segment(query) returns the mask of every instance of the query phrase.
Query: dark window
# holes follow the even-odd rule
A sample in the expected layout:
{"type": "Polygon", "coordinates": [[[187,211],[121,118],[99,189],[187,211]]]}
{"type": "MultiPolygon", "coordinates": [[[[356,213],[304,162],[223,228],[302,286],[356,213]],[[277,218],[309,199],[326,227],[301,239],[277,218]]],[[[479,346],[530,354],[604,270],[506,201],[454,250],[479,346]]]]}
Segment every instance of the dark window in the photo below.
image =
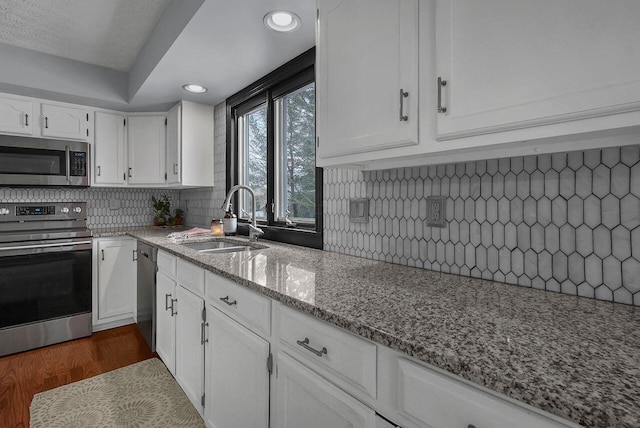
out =
{"type": "MultiPolygon", "coordinates": [[[[315,49],[311,49],[238,93],[227,99],[227,190],[234,184],[246,184],[254,190],[256,197],[256,219],[265,233],[264,238],[322,249],[322,169],[315,167],[315,80],[314,67],[315,49]]],[[[239,225],[250,220],[251,209],[249,195],[242,191],[235,198],[235,211],[239,219],[239,225]]]]}

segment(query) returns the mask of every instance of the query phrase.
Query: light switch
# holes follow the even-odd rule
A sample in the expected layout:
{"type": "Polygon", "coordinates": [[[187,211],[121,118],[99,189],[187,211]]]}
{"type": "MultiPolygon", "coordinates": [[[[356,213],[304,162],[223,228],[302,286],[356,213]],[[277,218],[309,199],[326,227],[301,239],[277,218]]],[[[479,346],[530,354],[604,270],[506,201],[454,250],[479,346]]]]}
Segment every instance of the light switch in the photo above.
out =
{"type": "Polygon", "coordinates": [[[363,198],[356,199],[350,199],[350,203],[349,218],[351,222],[360,223],[367,223],[369,220],[369,199],[363,198]]]}

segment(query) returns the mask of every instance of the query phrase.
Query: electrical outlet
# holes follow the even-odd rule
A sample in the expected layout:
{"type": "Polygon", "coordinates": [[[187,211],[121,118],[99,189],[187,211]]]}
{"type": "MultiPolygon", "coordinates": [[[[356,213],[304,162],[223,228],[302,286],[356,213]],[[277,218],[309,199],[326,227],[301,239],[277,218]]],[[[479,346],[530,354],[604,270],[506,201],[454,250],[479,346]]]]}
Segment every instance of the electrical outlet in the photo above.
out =
{"type": "Polygon", "coordinates": [[[444,228],[446,225],[446,198],[442,196],[429,196],[426,198],[427,206],[427,218],[426,220],[427,226],[444,228]]]}
{"type": "Polygon", "coordinates": [[[365,198],[360,198],[356,199],[350,199],[350,203],[349,218],[351,222],[360,223],[367,223],[369,220],[369,199],[365,198]]]}

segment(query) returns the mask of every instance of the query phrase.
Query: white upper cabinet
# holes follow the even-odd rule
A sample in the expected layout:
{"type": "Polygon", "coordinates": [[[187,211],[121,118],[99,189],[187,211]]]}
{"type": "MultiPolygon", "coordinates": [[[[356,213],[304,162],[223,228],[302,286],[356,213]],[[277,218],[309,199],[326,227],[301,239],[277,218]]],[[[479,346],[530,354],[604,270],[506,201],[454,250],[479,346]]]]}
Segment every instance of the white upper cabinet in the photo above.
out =
{"type": "MultiPolygon", "coordinates": [[[[441,104],[446,110],[437,114],[437,133],[440,140],[611,115],[640,109],[640,58],[637,53],[640,42],[640,2],[632,0],[610,2],[598,0],[537,0],[487,0],[483,1],[437,0],[437,35],[436,39],[437,61],[437,75],[431,78],[435,87],[439,76],[446,85],[441,86],[441,104]]],[[[580,130],[587,130],[586,124],[580,124],[580,130]]]]}
{"type": "Polygon", "coordinates": [[[94,179],[93,183],[97,185],[124,186],[126,183],[126,174],[127,170],[126,161],[126,116],[122,114],[101,112],[96,112],[95,117],[95,142],[93,147],[94,169],[94,179]]]}
{"type": "Polygon", "coordinates": [[[165,125],[166,115],[155,115],[135,116],[129,115],[127,124],[128,132],[128,170],[127,175],[129,184],[165,184],[165,143],[166,127],[165,125]]]}
{"type": "Polygon", "coordinates": [[[167,184],[180,184],[186,187],[208,187],[213,186],[214,146],[214,107],[187,101],[183,101],[167,113],[166,162],[167,184]]]}
{"type": "Polygon", "coordinates": [[[33,111],[33,102],[24,100],[0,97],[0,133],[31,135],[33,134],[32,125],[34,120],[33,111]]]}
{"type": "Polygon", "coordinates": [[[322,166],[335,163],[331,158],[386,149],[418,145],[418,0],[317,0],[318,16],[316,77],[318,156],[318,165],[322,166]]]}
{"type": "Polygon", "coordinates": [[[41,135],[44,137],[78,140],[87,140],[89,137],[89,111],[84,109],[42,103],[41,106],[41,135]]]}

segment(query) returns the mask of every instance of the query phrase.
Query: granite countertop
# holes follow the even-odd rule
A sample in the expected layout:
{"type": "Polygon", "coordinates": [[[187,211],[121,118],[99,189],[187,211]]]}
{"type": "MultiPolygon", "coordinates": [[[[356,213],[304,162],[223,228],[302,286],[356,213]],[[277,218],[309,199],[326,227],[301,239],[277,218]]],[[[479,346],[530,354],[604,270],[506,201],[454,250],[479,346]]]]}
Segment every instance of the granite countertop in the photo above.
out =
{"type": "Polygon", "coordinates": [[[166,239],[167,230],[138,229],[127,231],[129,235],[165,250],[294,308],[523,402],[586,426],[640,427],[640,308],[425,270],[267,241],[260,242],[270,247],[259,251],[210,254],[200,253],[166,239]]]}

